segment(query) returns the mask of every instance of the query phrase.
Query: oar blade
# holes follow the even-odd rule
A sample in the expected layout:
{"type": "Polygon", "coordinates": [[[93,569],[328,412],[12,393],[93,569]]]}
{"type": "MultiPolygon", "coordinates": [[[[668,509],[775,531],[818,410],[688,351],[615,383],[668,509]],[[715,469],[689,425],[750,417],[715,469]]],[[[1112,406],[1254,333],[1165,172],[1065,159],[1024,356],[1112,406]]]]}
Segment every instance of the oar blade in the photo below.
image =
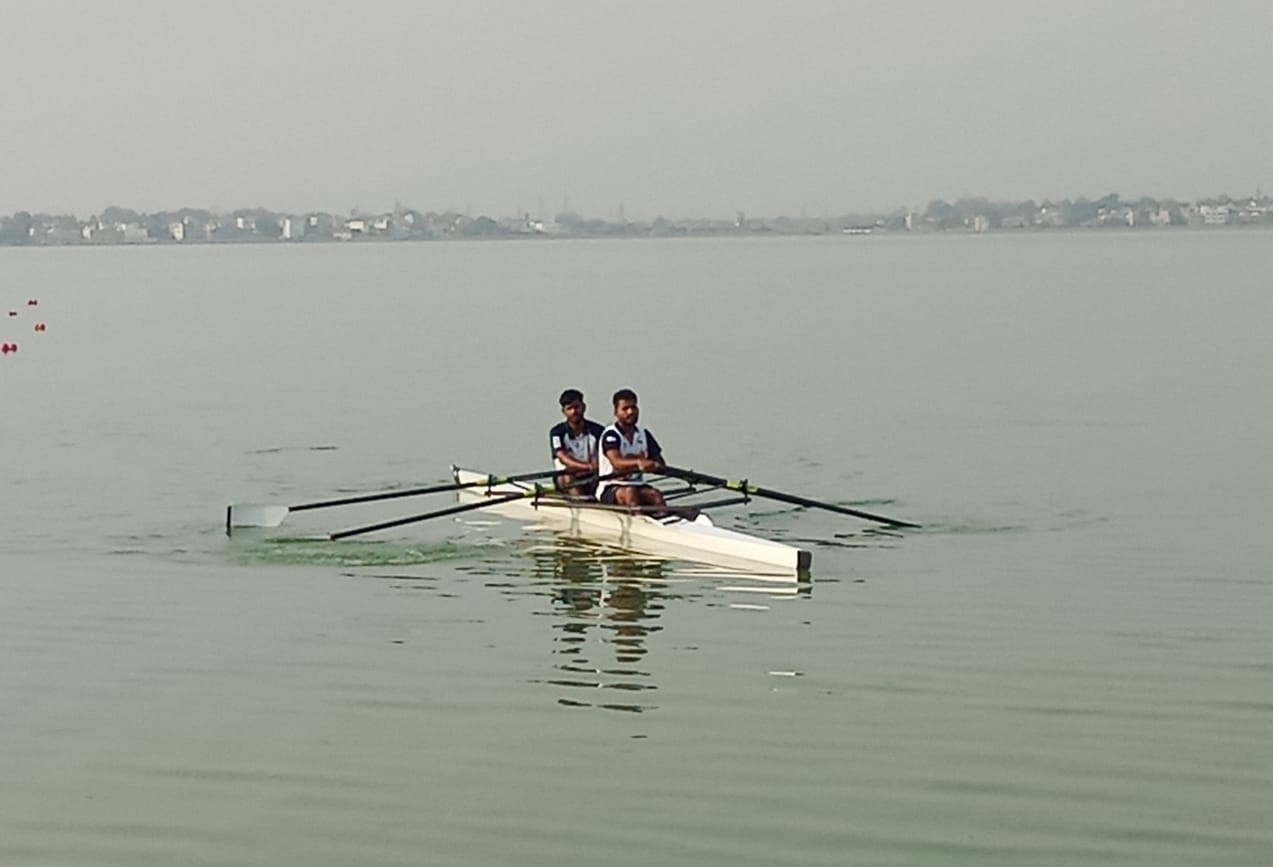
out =
{"type": "Polygon", "coordinates": [[[279,505],[233,504],[228,508],[227,529],[235,527],[260,527],[269,528],[281,525],[289,513],[289,507],[279,505]]]}

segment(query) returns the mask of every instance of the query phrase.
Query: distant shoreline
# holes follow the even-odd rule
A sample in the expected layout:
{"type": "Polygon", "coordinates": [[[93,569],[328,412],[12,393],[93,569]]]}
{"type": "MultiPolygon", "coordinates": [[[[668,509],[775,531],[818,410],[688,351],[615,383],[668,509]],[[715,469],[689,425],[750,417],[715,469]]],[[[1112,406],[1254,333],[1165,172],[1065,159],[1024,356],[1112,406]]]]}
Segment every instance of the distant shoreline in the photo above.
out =
{"type": "Polygon", "coordinates": [[[1190,203],[1144,199],[1123,202],[1115,193],[1094,201],[1083,198],[1058,202],[992,202],[983,198],[960,199],[953,203],[935,199],[923,212],[901,209],[885,214],[849,214],[835,217],[755,218],[739,213],[732,219],[690,218],[673,220],[659,217],[651,221],[602,220],[563,211],[551,218],[536,218],[526,214],[498,219],[453,212],[423,212],[401,207],[389,212],[340,216],[322,211],[288,215],[258,208],[222,213],[190,208],[146,214],[113,206],[83,221],[72,215],[33,214],[22,210],[0,220],[0,246],[76,246],[340,243],[378,241],[617,239],[676,237],[756,237],[1040,233],[1095,230],[1136,232],[1182,228],[1230,229],[1273,226],[1273,200],[1259,193],[1241,200],[1223,196],[1190,203]]]}
{"type": "Polygon", "coordinates": [[[1226,235],[1272,231],[1273,224],[1250,225],[1157,227],[1153,229],[1118,227],[1096,230],[1079,227],[1069,227],[1049,229],[1033,228],[987,232],[927,231],[900,231],[884,230],[867,233],[698,232],[670,235],[552,236],[504,235],[478,237],[461,236],[431,239],[397,239],[382,237],[368,237],[345,241],[279,241],[256,239],[174,241],[158,239],[107,242],[0,244],[0,252],[10,249],[152,249],[237,247],[299,248],[415,244],[475,244],[499,242],[526,243],[563,243],[585,241],[727,240],[842,239],[847,243],[869,243],[869,239],[896,239],[977,238],[1091,236],[1124,237],[1150,237],[1172,235],[1226,235]]]}

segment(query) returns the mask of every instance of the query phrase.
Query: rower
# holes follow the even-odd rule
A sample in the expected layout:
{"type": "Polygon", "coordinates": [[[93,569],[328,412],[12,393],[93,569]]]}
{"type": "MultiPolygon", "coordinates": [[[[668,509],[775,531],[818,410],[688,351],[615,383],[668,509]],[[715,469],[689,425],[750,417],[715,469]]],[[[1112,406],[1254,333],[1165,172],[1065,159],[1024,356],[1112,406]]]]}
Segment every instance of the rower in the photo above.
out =
{"type": "Polygon", "coordinates": [[[614,423],[605,428],[601,436],[598,471],[602,479],[598,486],[597,497],[601,503],[630,507],[650,506],[656,508],[651,514],[656,517],[666,515],[661,510],[665,503],[662,493],[656,488],[644,482],[643,473],[656,471],[664,466],[661,449],[653,434],[638,425],[639,411],[637,396],[633,390],[624,388],[613,394],[614,423]],[[617,473],[625,474],[618,478],[605,478],[617,473]]]}
{"type": "Polygon", "coordinates": [[[554,485],[558,491],[577,497],[592,497],[597,485],[599,442],[603,429],[601,424],[585,419],[586,406],[582,392],[576,389],[567,389],[560,394],[559,403],[565,420],[555,425],[549,432],[551,454],[556,468],[563,471],[554,476],[554,485]]]}

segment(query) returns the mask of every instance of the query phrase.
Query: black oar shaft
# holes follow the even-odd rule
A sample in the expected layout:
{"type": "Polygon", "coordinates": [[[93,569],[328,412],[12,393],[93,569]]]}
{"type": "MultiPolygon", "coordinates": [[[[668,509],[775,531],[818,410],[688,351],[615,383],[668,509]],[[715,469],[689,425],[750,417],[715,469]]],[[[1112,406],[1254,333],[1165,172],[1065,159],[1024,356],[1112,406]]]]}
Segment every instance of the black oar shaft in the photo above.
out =
{"type": "Polygon", "coordinates": [[[730,480],[694,471],[671,467],[665,467],[663,473],[704,483],[717,485],[746,494],[809,508],[816,508],[874,521],[892,526],[920,529],[920,525],[838,505],[751,485],[744,481],[730,480]]]}
{"type": "Polygon", "coordinates": [[[430,494],[456,490],[458,486],[454,483],[426,487],[348,497],[289,506],[289,511],[294,512],[327,507],[333,507],[430,494]]]}
{"type": "Polygon", "coordinates": [[[874,521],[888,525],[902,527],[919,528],[919,525],[882,516],[863,511],[758,487],[748,485],[744,487],[733,487],[748,494],[810,508],[817,508],[874,521]]]}
{"type": "MultiPolygon", "coordinates": [[[[332,533],[328,537],[331,541],[397,527],[430,519],[452,515],[531,497],[538,499],[546,494],[540,485],[510,493],[501,493],[480,501],[458,505],[417,515],[400,518],[332,533]]],[[[490,487],[542,478],[559,474],[559,470],[531,473],[501,477],[491,476],[477,481],[436,487],[428,490],[422,489],[414,493],[431,493],[469,488],[490,487]]],[[[586,478],[584,482],[608,480],[620,474],[616,473],[586,478]]]]}
{"type": "Polygon", "coordinates": [[[287,511],[294,512],[320,508],[333,507],[453,491],[477,487],[494,486],[512,482],[533,480],[547,478],[559,472],[558,470],[551,470],[507,476],[485,478],[479,481],[461,483],[455,482],[418,488],[361,495],[289,506],[287,511]]]}
{"type": "Polygon", "coordinates": [[[660,512],[674,513],[681,509],[690,508],[701,510],[741,504],[749,500],[745,497],[732,497],[718,500],[692,504],[688,507],[676,507],[648,505],[631,506],[601,503],[593,500],[552,497],[538,500],[533,504],[537,507],[559,507],[598,511],[607,511],[631,514],[656,514],[660,512]]]}
{"type": "Polygon", "coordinates": [[[331,533],[328,540],[336,541],[341,539],[427,520],[496,505],[535,495],[535,491],[525,491],[475,502],[463,504],[418,515],[406,517],[331,533]]]}

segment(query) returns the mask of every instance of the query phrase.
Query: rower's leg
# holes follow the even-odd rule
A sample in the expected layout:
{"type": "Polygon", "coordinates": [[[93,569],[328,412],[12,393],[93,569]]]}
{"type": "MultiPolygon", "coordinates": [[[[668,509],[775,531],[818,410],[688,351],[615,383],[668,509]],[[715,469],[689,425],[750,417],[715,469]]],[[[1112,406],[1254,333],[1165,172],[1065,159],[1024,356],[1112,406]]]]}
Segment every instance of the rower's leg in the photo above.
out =
{"type": "Polygon", "coordinates": [[[657,519],[673,515],[679,516],[687,521],[695,521],[699,515],[699,510],[691,506],[672,509],[666,508],[666,502],[662,492],[652,486],[646,486],[642,489],[642,501],[645,506],[660,507],[653,510],[648,514],[657,519]]]}
{"type": "Polygon", "coordinates": [[[641,500],[644,505],[653,506],[665,506],[665,500],[662,492],[652,486],[645,485],[639,488],[641,500]]]}
{"type": "Polygon", "coordinates": [[[639,489],[637,486],[629,485],[614,486],[615,493],[614,498],[615,504],[626,507],[636,507],[642,505],[642,500],[639,493],[639,489]]]}
{"type": "Polygon", "coordinates": [[[665,500],[661,492],[652,486],[647,485],[637,488],[639,498],[642,505],[652,508],[647,514],[656,519],[662,519],[669,514],[665,507],[665,500]]]}

